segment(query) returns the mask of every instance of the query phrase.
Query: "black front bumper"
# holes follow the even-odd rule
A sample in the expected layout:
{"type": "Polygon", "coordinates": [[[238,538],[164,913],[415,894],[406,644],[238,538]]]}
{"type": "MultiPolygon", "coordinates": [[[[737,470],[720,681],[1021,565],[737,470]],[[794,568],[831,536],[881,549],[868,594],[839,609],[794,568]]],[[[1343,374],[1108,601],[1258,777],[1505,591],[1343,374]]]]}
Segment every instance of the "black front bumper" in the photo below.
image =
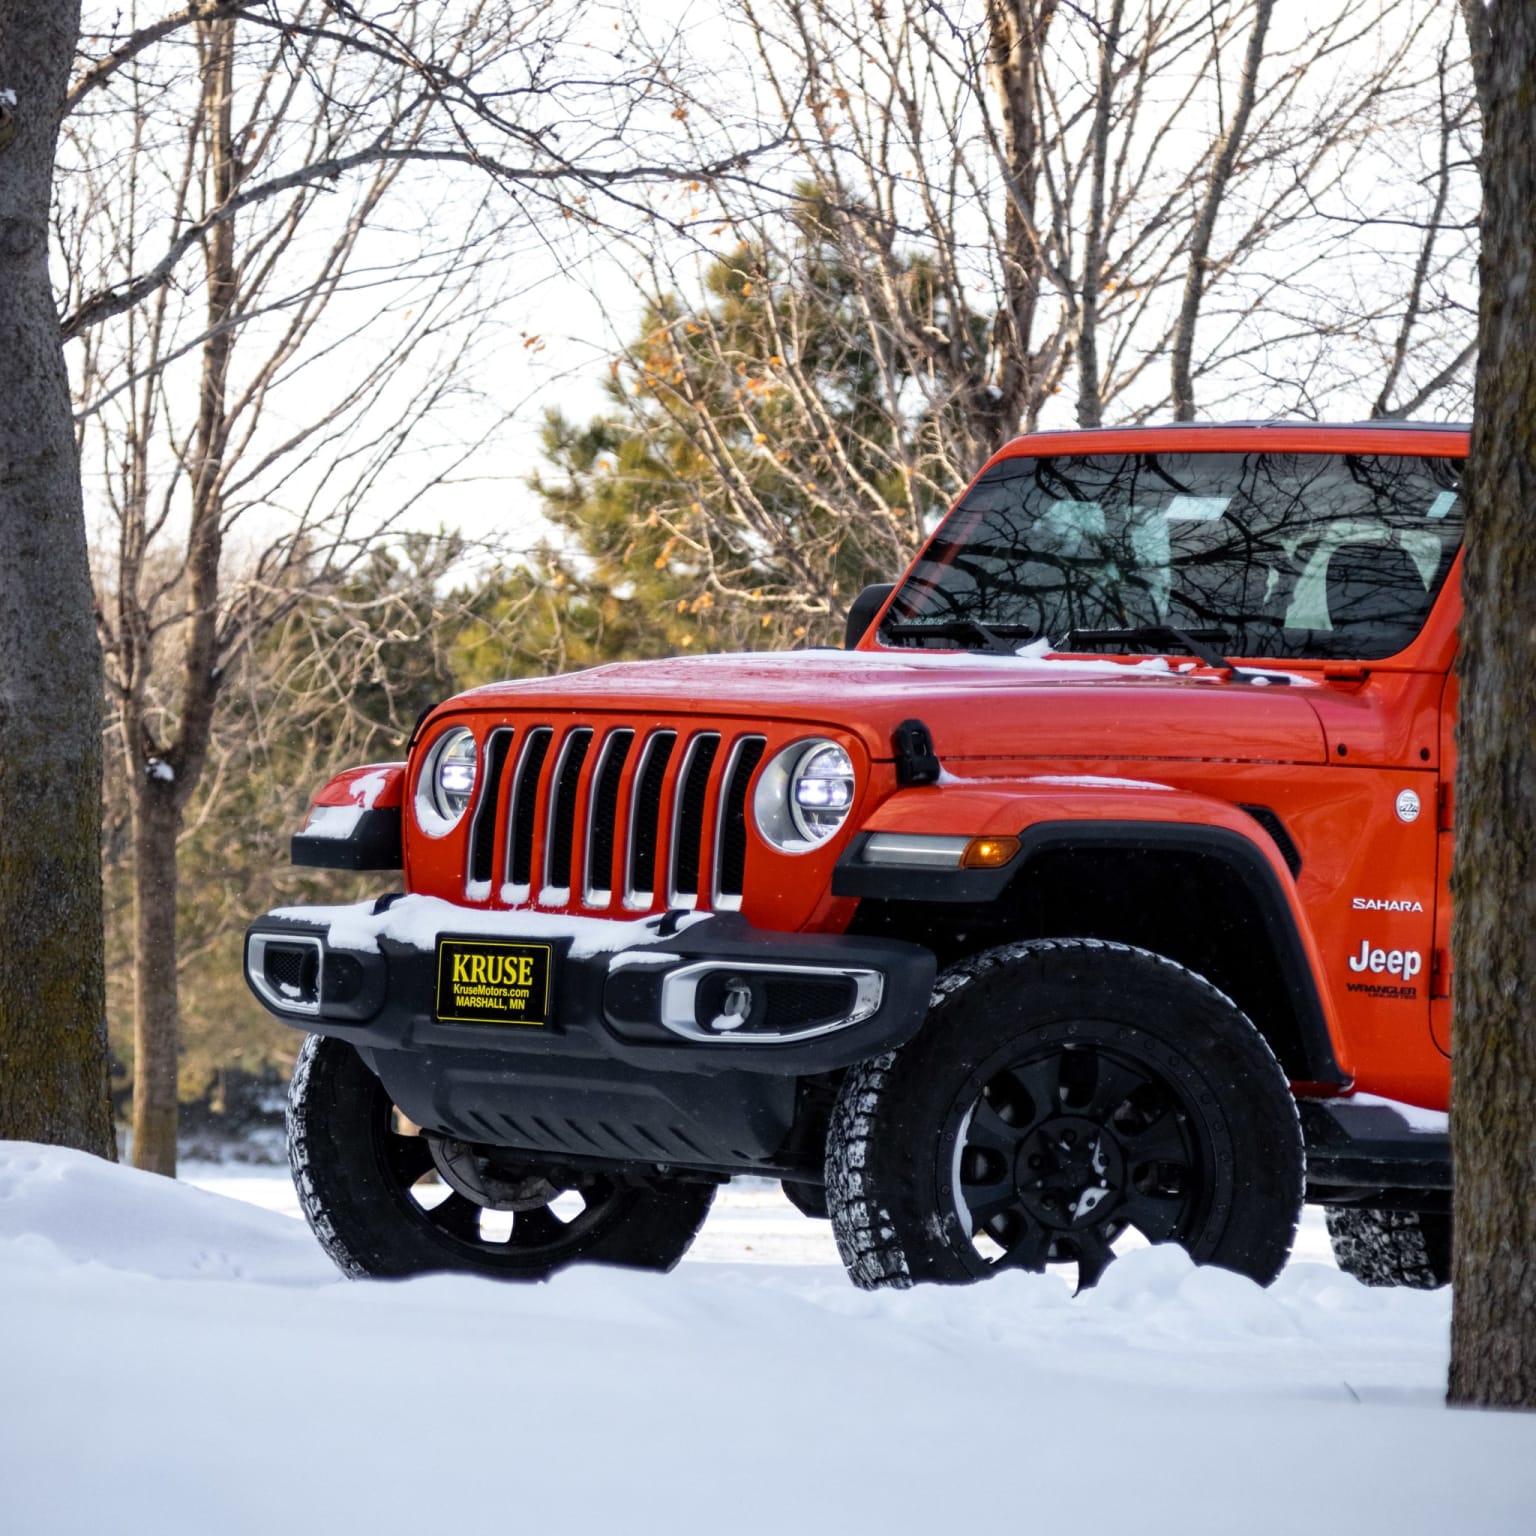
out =
{"type": "Polygon", "coordinates": [[[790,1146],[801,1099],[801,1080],[833,1072],[901,1045],[916,1033],[927,1011],[936,964],[929,950],[897,940],[760,931],[736,915],[717,915],[611,952],[575,954],[570,939],[519,931],[517,912],[507,912],[504,932],[474,936],[551,944],[556,980],[547,1024],[452,1023],[437,1018],[437,952],[379,937],[375,951],[332,946],[326,921],[310,921],[289,911],[251,924],[245,946],[246,979],[256,996],[282,1022],[354,1043],[404,1114],[427,1129],[464,1140],[558,1157],[730,1169],[777,1168],[797,1161],[790,1146]],[[744,1024],[719,1027],[721,992],[737,982],[759,1000],[744,1024]]]}

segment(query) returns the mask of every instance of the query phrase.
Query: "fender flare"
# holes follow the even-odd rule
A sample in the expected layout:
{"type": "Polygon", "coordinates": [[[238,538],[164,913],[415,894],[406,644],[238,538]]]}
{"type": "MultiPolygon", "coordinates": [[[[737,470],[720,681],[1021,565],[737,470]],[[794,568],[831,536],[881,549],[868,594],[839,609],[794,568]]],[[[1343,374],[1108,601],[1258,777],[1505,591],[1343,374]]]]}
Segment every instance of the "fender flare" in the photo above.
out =
{"type": "Polygon", "coordinates": [[[352,870],[399,870],[403,867],[402,818],[406,764],[402,762],[368,764],[337,774],[315,794],[303,828],[290,839],[290,859],[295,866],[352,870]]]}
{"type": "Polygon", "coordinates": [[[1263,825],[1248,812],[1224,801],[1156,785],[1049,786],[1024,780],[1007,787],[999,784],[929,788],[900,792],[883,803],[847,847],[833,874],[833,894],[882,900],[986,905],[1002,900],[1016,881],[1028,880],[1031,861],[1042,852],[1066,848],[1197,854],[1224,862],[1252,898],[1271,940],[1313,1083],[1343,1085],[1350,1081],[1335,1043],[1341,1039],[1327,999],[1318,984],[1322,963],[1310,924],[1296,901],[1294,880],[1285,857],[1263,825]],[[861,855],[871,835],[885,831],[1018,836],[1021,851],[1007,866],[996,870],[921,870],[863,863],[861,855]]]}

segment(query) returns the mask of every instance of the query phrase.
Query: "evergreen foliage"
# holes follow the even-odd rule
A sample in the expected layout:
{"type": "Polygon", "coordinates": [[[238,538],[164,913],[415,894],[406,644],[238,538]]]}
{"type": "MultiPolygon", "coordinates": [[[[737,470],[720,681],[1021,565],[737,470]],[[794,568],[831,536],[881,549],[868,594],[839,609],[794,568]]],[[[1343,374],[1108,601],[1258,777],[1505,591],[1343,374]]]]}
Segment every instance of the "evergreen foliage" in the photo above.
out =
{"type": "MultiPolygon", "coordinates": [[[[899,367],[880,357],[857,307],[858,283],[824,230],[815,193],[805,188],[786,256],[746,244],[715,259],[705,273],[698,305],[668,293],[649,303],[635,344],[611,365],[608,411],[580,427],[555,410],[546,416],[542,446],[551,471],[534,479],[548,519],[564,536],[555,560],[571,602],[576,659],[838,643],[847,606],[867,582],[892,579],[914,551],[926,515],[940,511],[958,485],[932,486],[923,473],[923,441],[936,425],[926,417],[908,418],[906,380],[899,367]]],[[[907,279],[918,303],[929,290],[920,264],[908,264],[907,279]]]]}

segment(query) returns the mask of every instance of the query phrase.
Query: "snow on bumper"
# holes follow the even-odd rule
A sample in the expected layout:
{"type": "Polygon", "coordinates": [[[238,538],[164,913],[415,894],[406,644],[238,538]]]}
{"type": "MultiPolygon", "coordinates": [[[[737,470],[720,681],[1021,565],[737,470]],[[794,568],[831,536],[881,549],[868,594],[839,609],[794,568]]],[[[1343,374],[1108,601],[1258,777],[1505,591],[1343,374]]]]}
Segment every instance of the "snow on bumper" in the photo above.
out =
{"type": "Polygon", "coordinates": [[[463,1139],[568,1156],[747,1168],[772,1162],[793,1123],[798,1079],[848,1066],[901,1045],[917,1032],[926,1013],[936,965],[926,948],[891,940],[766,932],[734,914],[662,917],[639,922],[605,922],[515,911],[477,913],[429,898],[407,897],[388,904],[280,909],[251,924],[246,941],[246,981],[279,1020],[356,1044],[402,1111],[421,1126],[463,1139]],[[455,1012],[454,966],[464,958],[470,1003],[455,1012]],[[499,991],[516,1001],[502,1016],[472,1006],[499,991]]]}

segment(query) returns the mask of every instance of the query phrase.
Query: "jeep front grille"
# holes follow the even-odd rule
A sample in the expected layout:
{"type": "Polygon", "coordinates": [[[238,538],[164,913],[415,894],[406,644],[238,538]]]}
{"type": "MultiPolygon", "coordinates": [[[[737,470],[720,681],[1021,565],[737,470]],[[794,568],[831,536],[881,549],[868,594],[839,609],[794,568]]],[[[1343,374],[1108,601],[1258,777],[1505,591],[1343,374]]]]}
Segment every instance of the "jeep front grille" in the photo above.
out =
{"type": "MultiPolygon", "coordinates": [[[[740,906],[746,871],[748,786],[768,744],[761,735],[581,723],[568,726],[520,725],[493,733],[498,751],[489,761],[483,795],[495,805],[504,869],[503,899],[510,903],[604,911],[616,906],[635,914],[669,907],[734,910],[740,906]]],[[[465,893],[470,900],[484,899],[485,838],[477,818],[465,893]]]]}
{"type": "Polygon", "coordinates": [[[544,767],[554,732],[546,726],[524,733],[511,786],[511,848],[508,878],[511,885],[527,890],[531,886],[536,837],[537,802],[544,767]]]}
{"type": "Polygon", "coordinates": [[[631,905],[647,905],[656,887],[657,837],[663,790],[671,757],[676,744],[676,731],[657,731],[647,741],[642,753],[644,765],[632,805],[629,832],[629,881],[626,887],[627,903],[631,905]]]}
{"type": "Polygon", "coordinates": [[[545,844],[546,867],[541,900],[561,906],[569,899],[573,861],[572,841],[577,820],[577,809],[582,773],[594,734],[590,728],[577,728],[567,732],[558,756],[553,777],[553,798],[549,811],[548,832],[545,844]]]}

